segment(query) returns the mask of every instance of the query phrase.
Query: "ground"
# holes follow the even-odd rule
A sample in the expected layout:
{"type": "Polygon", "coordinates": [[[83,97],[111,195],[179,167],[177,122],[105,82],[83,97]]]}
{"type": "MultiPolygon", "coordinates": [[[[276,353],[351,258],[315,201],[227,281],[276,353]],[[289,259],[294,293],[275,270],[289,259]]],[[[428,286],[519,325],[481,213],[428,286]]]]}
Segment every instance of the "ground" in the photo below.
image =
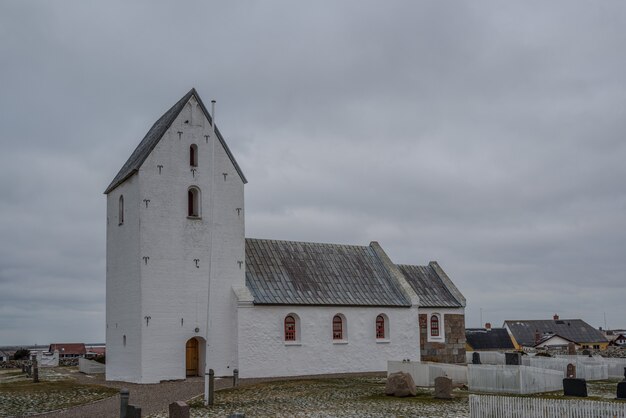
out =
{"type": "Polygon", "coordinates": [[[14,369],[0,370],[0,416],[19,416],[58,410],[95,401],[113,396],[119,392],[115,389],[103,386],[80,383],[75,379],[71,378],[71,373],[77,368],[53,369],[42,369],[40,371],[40,383],[35,383],[19,370],[14,369]]]}
{"type": "MultiPolygon", "coordinates": [[[[119,382],[105,382],[102,375],[90,376],[79,373],[73,366],[51,369],[40,369],[42,383],[34,384],[19,370],[0,370],[0,416],[32,415],[50,411],[44,417],[113,417],[119,415],[119,388],[128,387],[131,393],[131,403],[140,406],[145,417],[164,418],[168,416],[167,405],[176,400],[190,400],[193,417],[223,417],[235,412],[241,412],[254,417],[284,416],[295,417],[330,417],[334,416],[351,417],[467,417],[469,413],[468,392],[460,389],[454,389],[454,400],[437,400],[432,397],[433,389],[419,388],[417,398],[397,398],[384,396],[385,377],[381,374],[369,375],[274,380],[242,379],[239,389],[232,389],[232,379],[216,380],[215,406],[204,408],[201,396],[195,396],[202,392],[203,384],[202,378],[190,378],[185,381],[165,382],[153,385],[137,385],[119,382]]],[[[607,400],[614,399],[617,381],[588,382],[589,399],[607,400]]],[[[562,399],[562,391],[538,395],[542,397],[562,399]]]]}

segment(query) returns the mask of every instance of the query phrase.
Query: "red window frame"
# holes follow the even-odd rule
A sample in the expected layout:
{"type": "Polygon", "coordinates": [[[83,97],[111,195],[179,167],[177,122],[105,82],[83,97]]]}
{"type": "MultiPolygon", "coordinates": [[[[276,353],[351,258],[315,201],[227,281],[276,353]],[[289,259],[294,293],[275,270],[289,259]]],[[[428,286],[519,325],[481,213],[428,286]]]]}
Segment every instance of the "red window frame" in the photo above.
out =
{"type": "Polygon", "coordinates": [[[439,317],[436,315],[432,315],[430,321],[431,326],[430,335],[434,337],[436,337],[440,336],[439,321],[439,317]]]}
{"type": "Polygon", "coordinates": [[[379,339],[384,339],[385,337],[385,320],[383,316],[382,315],[378,315],[376,319],[376,338],[379,339]]]}
{"type": "Polygon", "coordinates": [[[338,315],[335,315],[333,319],[332,327],[333,331],[333,340],[342,340],[343,338],[343,322],[342,318],[338,315]]]}
{"type": "Polygon", "coordinates": [[[291,315],[289,315],[285,317],[284,323],[285,341],[296,341],[296,322],[295,318],[291,315]]]}

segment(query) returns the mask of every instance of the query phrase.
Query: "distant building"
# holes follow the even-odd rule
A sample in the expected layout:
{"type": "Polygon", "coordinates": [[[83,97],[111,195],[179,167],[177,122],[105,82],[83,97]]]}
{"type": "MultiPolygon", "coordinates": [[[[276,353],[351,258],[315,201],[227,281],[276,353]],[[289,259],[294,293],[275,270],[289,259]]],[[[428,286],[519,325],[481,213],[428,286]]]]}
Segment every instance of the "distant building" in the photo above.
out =
{"type": "Polygon", "coordinates": [[[551,344],[555,346],[566,344],[566,342],[573,342],[581,348],[606,349],[609,342],[602,332],[580,319],[560,319],[558,315],[554,315],[553,320],[508,320],[504,322],[504,326],[509,333],[516,348],[519,349],[525,347],[529,348],[539,346],[543,340],[545,346],[551,344]]]}
{"type": "Polygon", "coordinates": [[[4,351],[1,351],[0,349],[0,361],[8,361],[10,358],[10,354],[4,351]]]}
{"type": "Polygon", "coordinates": [[[53,343],[48,347],[48,352],[53,353],[58,350],[60,359],[66,358],[85,357],[87,351],[84,343],[53,343]]]}
{"type": "Polygon", "coordinates": [[[506,328],[492,328],[490,323],[486,323],[484,328],[469,328],[465,330],[466,346],[466,351],[503,351],[516,349],[506,328]]]}

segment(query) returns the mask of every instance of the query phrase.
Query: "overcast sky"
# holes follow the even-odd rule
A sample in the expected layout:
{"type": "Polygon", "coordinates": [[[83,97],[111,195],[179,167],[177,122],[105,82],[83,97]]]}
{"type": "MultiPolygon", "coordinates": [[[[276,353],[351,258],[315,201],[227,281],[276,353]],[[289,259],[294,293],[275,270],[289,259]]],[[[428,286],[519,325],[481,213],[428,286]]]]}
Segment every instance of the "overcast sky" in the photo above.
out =
{"type": "Polygon", "coordinates": [[[105,341],[105,198],[103,191],[157,118],[194,86],[206,103],[216,98],[218,125],[249,181],[246,187],[246,236],[251,237],[365,245],[376,239],[397,263],[424,264],[436,259],[467,298],[466,327],[489,321],[499,326],[506,319],[581,318],[596,326],[622,327],[626,327],[626,13],[624,1],[468,1],[462,2],[370,1],[170,1],[1,1],[0,11],[0,345],[105,341]]]}

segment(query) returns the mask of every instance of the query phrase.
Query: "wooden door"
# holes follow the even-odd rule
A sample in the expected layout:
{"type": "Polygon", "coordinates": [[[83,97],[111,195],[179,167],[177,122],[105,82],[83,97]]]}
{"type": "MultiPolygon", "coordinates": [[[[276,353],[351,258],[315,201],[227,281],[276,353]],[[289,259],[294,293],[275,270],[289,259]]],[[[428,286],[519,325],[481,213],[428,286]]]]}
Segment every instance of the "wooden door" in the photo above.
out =
{"type": "Polygon", "coordinates": [[[186,342],[186,376],[198,376],[198,340],[194,338],[191,339],[186,342]]]}

